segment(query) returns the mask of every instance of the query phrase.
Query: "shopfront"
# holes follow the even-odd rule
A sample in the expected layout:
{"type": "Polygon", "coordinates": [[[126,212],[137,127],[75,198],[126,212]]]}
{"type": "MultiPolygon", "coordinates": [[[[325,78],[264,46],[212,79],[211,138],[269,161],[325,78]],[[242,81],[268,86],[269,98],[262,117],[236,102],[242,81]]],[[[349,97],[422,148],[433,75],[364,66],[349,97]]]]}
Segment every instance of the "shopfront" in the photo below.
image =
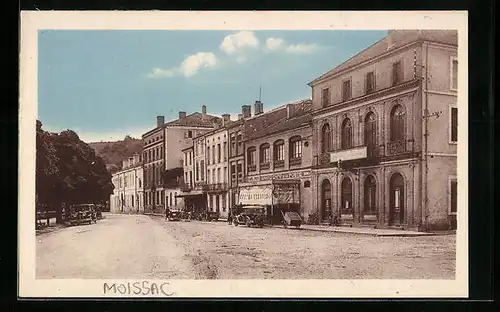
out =
{"type": "Polygon", "coordinates": [[[239,189],[239,205],[260,205],[265,207],[268,215],[273,222],[275,224],[281,221],[282,213],[292,211],[301,214],[300,187],[300,180],[273,180],[268,183],[256,185],[241,185],[239,189]]]}

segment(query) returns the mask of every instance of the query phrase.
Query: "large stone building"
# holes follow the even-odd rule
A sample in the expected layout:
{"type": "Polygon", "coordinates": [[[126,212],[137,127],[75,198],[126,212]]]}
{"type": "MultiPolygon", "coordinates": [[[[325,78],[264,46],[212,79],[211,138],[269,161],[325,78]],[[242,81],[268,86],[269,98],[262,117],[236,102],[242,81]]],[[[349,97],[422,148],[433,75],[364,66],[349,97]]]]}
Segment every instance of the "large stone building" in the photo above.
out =
{"type": "Polygon", "coordinates": [[[313,211],[311,204],[311,182],[312,148],[311,116],[312,100],[304,100],[298,102],[285,105],[247,120],[245,124],[245,171],[244,182],[239,184],[239,203],[250,205],[254,204],[266,206],[269,214],[274,216],[277,221],[281,219],[281,212],[294,211],[300,214],[303,218],[313,211]]]}
{"type": "Polygon", "coordinates": [[[457,211],[457,93],[458,70],[457,51],[457,31],[408,30],[399,31],[393,30],[385,38],[311,82],[313,103],[313,143],[312,202],[321,220],[326,221],[332,214],[341,217],[341,223],[382,227],[392,226],[423,230],[448,228],[454,224],[457,211]]]}
{"type": "Polygon", "coordinates": [[[144,211],[143,192],[143,181],[142,158],[140,154],[137,154],[123,161],[122,169],[112,175],[112,182],[115,188],[113,192],[110,196],[110,211],[114,213],[141,213],[144,211]]]}
{"type": "MultiPolygon", "coordinates": [[[[197,112],[187,115],[184,111],[179,112],[179,119],[165,123],[163,116],[157,117],[157,126],[143,135],[144,149],[143,147],[144,169],[145,186],[144,192],[145,212],[154,212],[163,213],[166,206],[170,204],[170,194],[173,190],[165,191],[163,175],[172,176],[171,170],[177,171],[183,168],[183,149],[192,145],[192,139],[208,131],[221,124],[221,118],[206,114],[206,106],[202,105],[202,113],[197,112]]],[[[174,201],[175,195],[172,200],[174,201]]]]}

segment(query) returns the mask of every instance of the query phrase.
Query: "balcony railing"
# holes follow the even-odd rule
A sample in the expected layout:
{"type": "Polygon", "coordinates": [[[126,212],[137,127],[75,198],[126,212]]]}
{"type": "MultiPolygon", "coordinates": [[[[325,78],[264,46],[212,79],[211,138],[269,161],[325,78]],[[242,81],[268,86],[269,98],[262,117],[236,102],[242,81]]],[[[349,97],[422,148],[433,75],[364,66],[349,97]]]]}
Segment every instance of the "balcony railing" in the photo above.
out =
{"type": "Polygon", "coordinates": [[[203,187],[203,191],[210,192],[214,192],[227,191],[228,187],[227,183],[213,183],[211,184],[205,184],[203,187]]]}
{"type": "Polygon", "coordinates": [[[404,154],[410,151],[407,148],[407,140],[403,139],[386,143],[387,156],[404,154]]]}
{"type": "Polygon", "coordinates": [[[183,192],[189,192],[193,189],[193,185],[190,183],[181,183],[180,186],[180,190],[183,192]]]}
{"type": "Polygon", "coordinates": [[[266,163],[261,163],[259,166],[261,171],[262,170],[266,170],[270,168],[270,163],[268,162],[266,163]]]}
{"type": "Polygon", "coordinates": [[[274,163],[274,168],[283,168],[285,165],[285,161],[283,160],[275,160],[274,163]]]}
{"type": "Polygon", "coordinates": [[[295,158],[290,158],[289,160],[289,164],[290,166],[294,166],[301,165],[302,158],[301,157],[297,157],[295,158]]]}
{"type": "Polygon", "coordinates": [[[256,171],[256,166],[255,164],[253,165],[248,165],[247,169],[249,173],[250,172],[256,171]]]}

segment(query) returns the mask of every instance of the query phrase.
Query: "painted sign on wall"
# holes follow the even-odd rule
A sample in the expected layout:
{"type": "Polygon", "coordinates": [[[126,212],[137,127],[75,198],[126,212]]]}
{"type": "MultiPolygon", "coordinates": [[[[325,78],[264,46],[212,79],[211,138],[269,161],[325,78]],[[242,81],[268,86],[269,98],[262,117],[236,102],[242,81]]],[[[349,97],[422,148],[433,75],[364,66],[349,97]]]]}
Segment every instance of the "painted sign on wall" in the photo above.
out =
{"type": "Polygon", "coordinates": [[[349,160],[362,159],[367,157],[367,147],[365,146],[361,146],[363,147],[359,147],[333,152],[330,153],[330,162],[336,162],[339,160],[345,161],[349,160]]]}
{"type": "Polygon", "coordinates": [[[298,188],[293,186],[275,187],[274,192],[271,186],[250,186],[252,187],[244,188],[240,189],[239,198],[239,203],[246,205],[265,205],[295,203],[300,203],[299,192],[298,188]]]}

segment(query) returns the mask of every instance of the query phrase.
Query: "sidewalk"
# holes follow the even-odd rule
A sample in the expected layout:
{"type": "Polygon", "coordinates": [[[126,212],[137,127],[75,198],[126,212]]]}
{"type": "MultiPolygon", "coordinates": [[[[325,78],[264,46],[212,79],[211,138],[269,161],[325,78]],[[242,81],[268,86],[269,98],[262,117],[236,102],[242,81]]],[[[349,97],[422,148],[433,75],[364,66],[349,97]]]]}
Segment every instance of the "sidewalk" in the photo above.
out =
{"type": "MultiPolygon", "coordinates": [[[[298,230],[305,230],[327,232],[347,233],[352,234],[358,234],[376,236],[401,236],[405,237],[414,236],[427,236],[438,235],[433,233],[399,230],[385,229],[378,229],[362,227],[343,227],[320,225],[312,225],[302,224],[298,230]]],[[[284,228],[284,225],[275,225],[274,227],[280,228],[284,228]]],[[[294,227],[288,227],[288,229],[294,230],[294,227]]]]}
{"type": "MultiPolygon", "coordinates": [[[[294,227],[288,227],[287,230],[304,230],[324,232],[332,232],[354,234],[377,236],[394,236],[405,237],[426,236],[445,235],[450,234],[454,234],[448,232],[442,233],[434,232],[436,233],[426,232],[422,232],[412,231],[393,229],[378,229],[363,227],[344,227],[321,225],[311,225],[303,224],[297,229],[294,227]]],[[[151,215],[163,217],[165,216],[162,214],[156,214],[146,213],[146,215],[151,215]]],[[[285,229],[284,225],[273,225],[273,227],[285,229]]],[[[218,221],[227,223],[227,219],[219,219],[218,221]]]]}

